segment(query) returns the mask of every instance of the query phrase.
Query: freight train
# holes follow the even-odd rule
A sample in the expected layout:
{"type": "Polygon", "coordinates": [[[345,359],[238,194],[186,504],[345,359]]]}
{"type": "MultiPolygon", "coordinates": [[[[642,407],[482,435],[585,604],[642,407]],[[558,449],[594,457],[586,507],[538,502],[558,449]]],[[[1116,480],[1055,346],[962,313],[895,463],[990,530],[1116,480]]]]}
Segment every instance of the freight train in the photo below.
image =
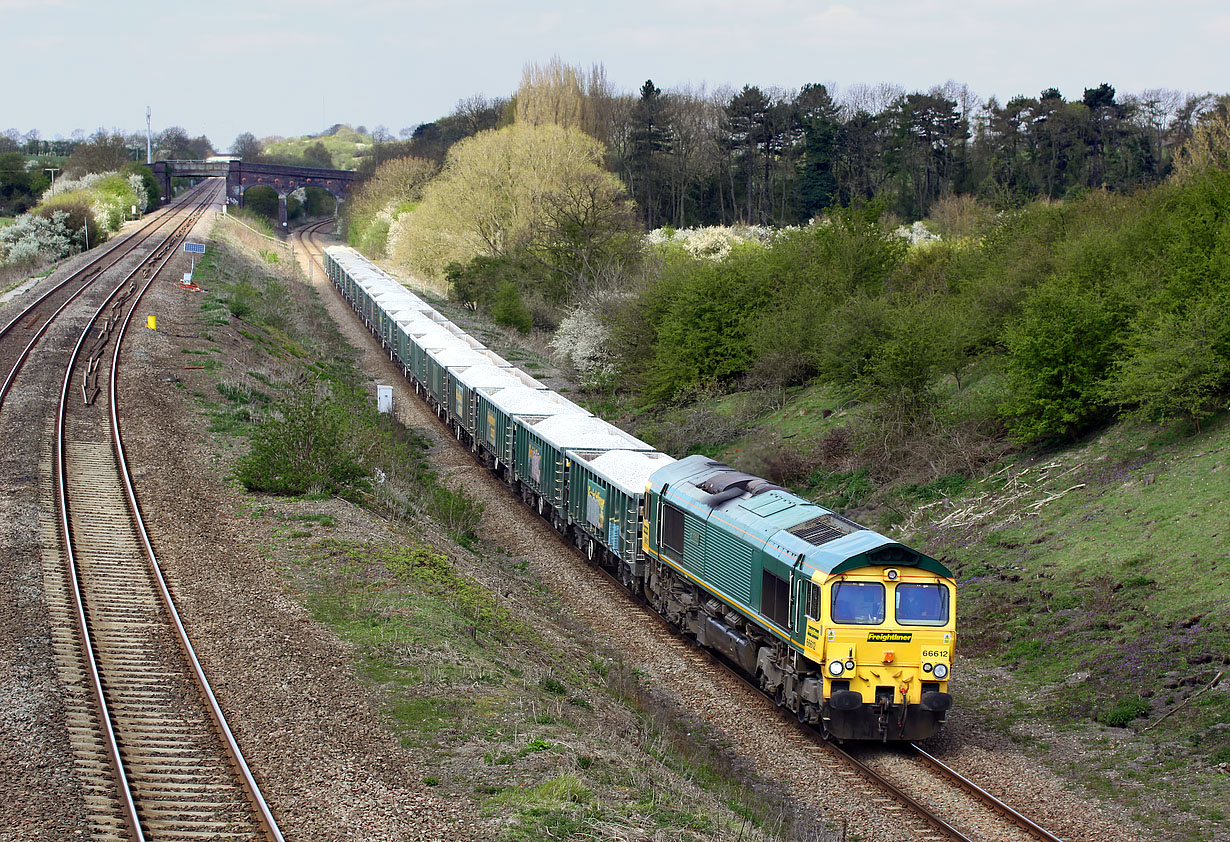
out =
{"type": "Polygon", "coordinates": [[[328,276],[420,395],[462,444],[593,563],[603,566],[676,627],[742,670],[780,705],[837,740],[918,740],[937,734],[953,701],[948,691],[955,641],[955,583],[952,573],[938,561],[762,479],[698,454],[677,460],[590,413],[489,350],[354,250],[337,245],[324,250],[328,276]]]}

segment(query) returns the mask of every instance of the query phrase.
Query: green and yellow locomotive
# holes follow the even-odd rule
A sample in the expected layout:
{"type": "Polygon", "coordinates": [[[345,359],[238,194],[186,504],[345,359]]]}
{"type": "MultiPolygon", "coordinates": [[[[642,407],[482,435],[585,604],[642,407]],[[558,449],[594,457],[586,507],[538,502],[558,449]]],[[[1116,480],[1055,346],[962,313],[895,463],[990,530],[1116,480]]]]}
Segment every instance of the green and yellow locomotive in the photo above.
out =
{"type": "Polygon", "coordinates": [[[650,477],[644,504],[644,592],[653,606],[704,645],[721,652],[758,680],[762,688],[801,719],[838,739],[922,739],[937,733],[953,700],[947,691],[955,639],[953,574],[935,560],[758,478],[700,456],[692,456],[659,469],[650,477]]]}

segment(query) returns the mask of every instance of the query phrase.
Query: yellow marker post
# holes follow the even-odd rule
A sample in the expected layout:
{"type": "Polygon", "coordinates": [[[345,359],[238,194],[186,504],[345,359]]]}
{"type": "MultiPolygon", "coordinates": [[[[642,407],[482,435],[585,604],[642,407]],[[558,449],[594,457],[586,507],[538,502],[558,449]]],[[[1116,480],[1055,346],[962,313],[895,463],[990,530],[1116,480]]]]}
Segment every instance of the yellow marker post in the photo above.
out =
{"type": "Polygon", "coordinates": [[[153,315],[149,315],[147,318],[147,328],[152,330],[156,330],[156,317],[153,315]]]}

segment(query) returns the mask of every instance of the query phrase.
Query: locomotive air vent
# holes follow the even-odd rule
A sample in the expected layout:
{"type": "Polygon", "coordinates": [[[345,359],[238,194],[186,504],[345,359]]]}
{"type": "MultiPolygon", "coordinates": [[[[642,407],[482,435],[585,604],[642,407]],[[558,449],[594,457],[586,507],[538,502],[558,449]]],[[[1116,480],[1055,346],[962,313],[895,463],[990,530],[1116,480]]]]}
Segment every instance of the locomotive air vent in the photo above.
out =
{"type": "Polygon", "coordinates": [[[726,493],[735,489],[741,493],[746,492],[754,496],[772,490],[784,490],[761,477],[733,470],[728,470],[717,474],[699,484],[699,488],[711,495],[723,495],[728,499],[726,493]]]}
{"type": "Polygon", "coordinates": [[[801,523],[787,531],[792,534],[815,546],[819,546],[848,534],[865,528],[850,520],[835,514],[826,514],[801,523]]]}

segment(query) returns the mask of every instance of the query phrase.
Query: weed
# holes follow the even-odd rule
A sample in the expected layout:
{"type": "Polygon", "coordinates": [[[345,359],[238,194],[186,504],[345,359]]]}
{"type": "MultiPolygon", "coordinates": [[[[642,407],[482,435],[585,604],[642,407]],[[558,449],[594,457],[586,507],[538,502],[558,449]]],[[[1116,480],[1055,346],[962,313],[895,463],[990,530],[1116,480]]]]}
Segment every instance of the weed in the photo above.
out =
{"type": "Polygon", "coordinates": [[[544,751],[548,751],[552,749],[552,745],[546,740],[539,738],[535,738],[526,744],[518,753],[521,756],[544,751]]]}
{"type": "Polygon", "coordinates": [[[565,684],[554,677],[546,676],[540,680],[539,685],[543,690],[554,695],[564,695],[568,692],[565,684]]]}
{"type": "Polygon", "coordinates": [[[1121,728],[1126,726],[1132,721],[1148,713],[1150,708],[1147,701],[1139,697],[1125,697],[1117,700],[1112,707],[1098,714],[1098,720],[1109,726],[1121,728]]]}

